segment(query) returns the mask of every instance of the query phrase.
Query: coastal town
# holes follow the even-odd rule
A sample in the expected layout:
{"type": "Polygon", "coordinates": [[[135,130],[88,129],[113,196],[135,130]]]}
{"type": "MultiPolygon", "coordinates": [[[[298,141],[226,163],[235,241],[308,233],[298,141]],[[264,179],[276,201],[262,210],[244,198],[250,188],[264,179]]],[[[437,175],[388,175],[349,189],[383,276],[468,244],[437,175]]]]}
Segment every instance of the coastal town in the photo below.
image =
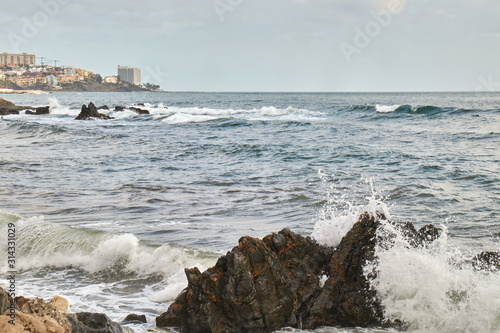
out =
{"type": "Polygon", "coordinates": [[[0,90],[18,92],[29,91],[114,91],[159,91],[160,86],[154,84],[141,82],[141,72],[140,68],[118,65],[116,75],[102,77],[100,74],[81,68],[65,66],[61,65],[59,60],[51,60],[31,54],[24,53],[18,54],[0,53],[0,90]],[[41,60],[37,63],[37,59],[41,60]]]}

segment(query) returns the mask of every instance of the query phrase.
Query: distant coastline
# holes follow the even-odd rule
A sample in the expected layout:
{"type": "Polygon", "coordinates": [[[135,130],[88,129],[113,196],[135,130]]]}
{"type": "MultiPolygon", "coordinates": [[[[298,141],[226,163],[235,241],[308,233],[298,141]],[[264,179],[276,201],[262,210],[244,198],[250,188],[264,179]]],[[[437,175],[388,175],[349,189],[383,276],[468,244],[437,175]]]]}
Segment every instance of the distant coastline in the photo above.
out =
{"type": "Polygon", "coordinates": [[[81,68],[62,66],[57,66],[58,60],[54,60],[54,66],[48,65],[44,57],[41,57],[42,61],[40,65],[35,64],[36,55],[32,54],[14,54],[2,53],[0,56],[0,89],[11,89],[11,93],[26,91],[35,91],[36,94],[40,91],[48,92],[59,91],[82,92],[125,92],[148,91],[161,91],[159,85],[148,83],[141,83],[141,72],[140,68],[124,66],[118,66],[116,75],[107,76],[103,77],[99,74],[81,68]]]}

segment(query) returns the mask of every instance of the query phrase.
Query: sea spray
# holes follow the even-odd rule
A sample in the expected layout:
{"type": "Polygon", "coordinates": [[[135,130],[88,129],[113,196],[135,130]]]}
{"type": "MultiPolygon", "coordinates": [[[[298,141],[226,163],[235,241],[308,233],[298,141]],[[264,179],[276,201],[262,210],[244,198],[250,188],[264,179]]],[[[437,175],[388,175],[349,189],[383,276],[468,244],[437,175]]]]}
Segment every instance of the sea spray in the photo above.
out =
{"type": "Polygon", "coordinates": [[[404,322],[410,332],[498,332],[500,328],[500,271],[475,271],[470,262],[471,254],[451,245],[446,226],[441,226],[442,232],[439,238],[426,246],[413,247],[399,229],[387,221],[382,221],[381,226],[377,232],[379,241],[375,250],[376,261],[368,263],[365,268],[365,276],[370,279],[371,288],[375,290],[383,306],[386,319],[391,321],[398,320],[404,322]]]}
{"type": "Polygon", "coordinates": [[[372,216],[383,215],[390,220],[390,214],[388,206],[384,202],[385,198],[375,191],[372,179],[362,179],[362,189],[368,184],[370,194],[368,197],[361,192],[357,193],[358,199],[352,196],[352,191],[348,192],[342,189],[342,186],[334,181],[334,177],[326,174],[321,169],[317,172],[323,184],[326,195],[326,201],[319,213],[312,233],[312,237],[321,244],[335,247],[339,245],[342,239],[357,221],[360,215],[367,211],[372,216]]]}

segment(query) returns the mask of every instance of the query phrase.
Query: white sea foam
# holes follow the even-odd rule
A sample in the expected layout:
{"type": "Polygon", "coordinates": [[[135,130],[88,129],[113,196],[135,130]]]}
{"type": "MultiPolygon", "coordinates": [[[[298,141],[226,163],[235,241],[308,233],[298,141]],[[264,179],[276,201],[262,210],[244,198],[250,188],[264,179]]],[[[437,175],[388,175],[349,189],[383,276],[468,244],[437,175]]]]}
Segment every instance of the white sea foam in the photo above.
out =
{"type": "Polygon", "coordinates": [[[376,112],[383,113],[389,113],[393,112],[399,108],[401,106],[399,105],[378,105],[377,103],[376,108],[376,112]]]}
{"type": "Polygon", "coordinates": [[[290,107],[289,107],[285,109],[278,109],[274,107],[270,106],[272,107],[263,107],[259,110],[259,114],[263,116],[279,116],[286,115],[292,113],[296,111],[294,108],[290,107]]]}
{"type": "Polygon", "coordinates": [[[53,97],[52,97],[48,99],[49,105],[49,110],[51,114],[58,115],[63,115],[76,116],[79,114],[80,110],[74,109],[72,109],[66,106],[60,104],[57,98],[53,97]]]}
{"type": "Polygon", "coordinates": [[[217,117],[205,115],[197,115],[182,113],[176,113],[162,120],[162,122],[170,124],[194,123],[198,123],[210,121],[217,119],[219,118],[217,117]]]}
{"type": "Polygon", "coordinates": [[[376,271],[376,278],[370,283],[377,292],[385,309],[385,316],[389,319],[398,319],[408,324],[411,332],[500,332],[500,272],[475,272],[467,262],[471,255],[455,247],[450,244],[446,227],[438,240],[425,248],[415,248],[410,246],[404,236],[388,223],[384,223],[378,232],[379,236],[392,235],[391,240],[378,245],[376,249],[377,261],[368,265],[365,270],[367,275],[376,271]]]}
{"type": "Polygon", "coordinates": [[[139,115],[135,112],[130,110],[106,112],[102,112],[100,109],[100,112],[108,115],[116,119],[121,120],[126,119],[130,119],[138,116],[139,115]]]}
{"type": "MultiPolygon", "coordinates": [[[[472,251],[453,246],[448,236],[446,225],[441,226],[443,231],[439,239],[426,247],[418,248],[411,246],[405,236],[386,220],[382,220],[382,225],[377,232],[379,239],[389,239],[384,242],[379,242],[376,248],[376,261],[367,263],[364,269],[365,275],[370,281],[371,286],[376,292],[384,308],[384,313],[387,319],[401,321],[408,325],[408,331],[421,333],[428,332],[500,332],[500,271],[474,271],[469,259],[482,250],[472,251]]],[[[389,208],[375,194],[373,185],[369,182],[372,194],[367,200],[366,205],[352,204],[345,195],[334,195],[335,184],[329,186],[327,193],[327,202],[321,211],[312,235],[319,243],[333,246],[337,246],[356,221],[360,214],[366,211],[372,214],[383,214],[390,220],[389,208]]],[[[321,179],[329,179],[324,173],[320,172],[321,179]]]]}

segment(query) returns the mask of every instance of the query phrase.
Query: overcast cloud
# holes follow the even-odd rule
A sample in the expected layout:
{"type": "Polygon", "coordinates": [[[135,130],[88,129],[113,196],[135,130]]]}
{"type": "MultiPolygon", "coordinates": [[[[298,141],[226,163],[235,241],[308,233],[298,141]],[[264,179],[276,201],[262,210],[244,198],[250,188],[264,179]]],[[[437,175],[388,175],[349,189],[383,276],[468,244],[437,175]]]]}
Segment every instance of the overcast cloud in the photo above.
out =
{"type": "Polygon", "coordinates": [[[2,0],[0,4],[1,52],[25,52],[59,61],[62,65],[80,67],[105,75],[115,75],[117,64],[141,67],[144,81],[160,84],[166,90],[211,91],[407,91],[500,90],[500,47],[500,2],[491,0],[330,0],[144,0],[2,0]]]}

